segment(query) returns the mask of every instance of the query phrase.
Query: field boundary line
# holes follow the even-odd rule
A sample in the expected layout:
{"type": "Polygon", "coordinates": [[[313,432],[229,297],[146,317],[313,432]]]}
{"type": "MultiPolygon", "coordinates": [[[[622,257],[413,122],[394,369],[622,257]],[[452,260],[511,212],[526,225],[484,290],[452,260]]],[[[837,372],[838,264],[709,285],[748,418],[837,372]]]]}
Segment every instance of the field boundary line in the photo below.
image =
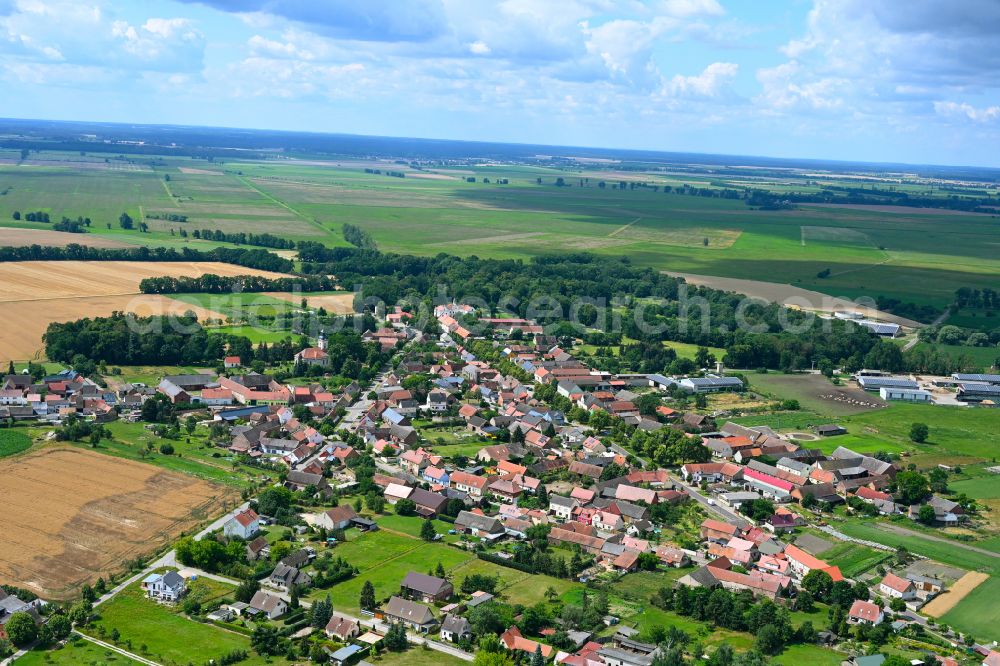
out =
{"type": "Polygon", "coordinates": [[[626,230],[640,221],[641,221],[642,217],[637,217],[637,218],[611,232],[607,236],[608,238],[617,236],[620,233],[626,230]]]}
{"type": "Polygon", "coordinates": [[[331,231],[314,219],[308,217],[285,202],[255,185],[245,176],[237,176],[238,179],[246,186],[272,202],[287,210],[297,217],[321,230],[328,235],[331,231]]]}

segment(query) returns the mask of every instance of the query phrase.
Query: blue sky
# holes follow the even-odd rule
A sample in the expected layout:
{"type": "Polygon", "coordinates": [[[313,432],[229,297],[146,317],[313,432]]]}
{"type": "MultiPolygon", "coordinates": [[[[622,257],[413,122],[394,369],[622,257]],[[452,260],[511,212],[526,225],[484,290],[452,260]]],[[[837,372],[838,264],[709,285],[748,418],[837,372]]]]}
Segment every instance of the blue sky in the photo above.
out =
{"type": "Polygon", "coordinates": [[[1000,166],[1000,2],[993,0],[565,0],[146,0],[138,3],[95,0],[0,0],[0,116],[8,117],[205,125],[833,159],[1000,166]]]}

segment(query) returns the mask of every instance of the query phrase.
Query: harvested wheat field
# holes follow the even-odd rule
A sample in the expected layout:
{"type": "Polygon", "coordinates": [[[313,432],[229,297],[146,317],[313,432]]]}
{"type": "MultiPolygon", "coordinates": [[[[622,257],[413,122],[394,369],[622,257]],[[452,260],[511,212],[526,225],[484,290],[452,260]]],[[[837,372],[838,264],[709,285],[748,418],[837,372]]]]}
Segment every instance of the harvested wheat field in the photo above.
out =
{"type": "Polygon", "coordinates": [[[42,337],[50,323],[70,321],[86,317],[110,316],[114,311],[131,312],[139,316],[160,315],[181,315],[192,310],[202,322],[211,319],[225,320],[225,316],[205,308],[184,303],[162,295],[142,294],[98,296],[5,302],[0,302],[0,321],[18,322],[17,326],[0,326],[0,363],[41,358],[43,345],[42,337]]]}
{"type": "Polygon", "coordinates": [[[0,328],[0,361],[37,359],[42,348],[42,335],[50,323],[68,321],[86,317],[108,316],[115,311],[132,312],[142,315],[159,314],[182,314],[190,309],[202,320],[209,318],[224,319],[224,315],[158,295],[139,294],[139,282],[146,277],[167,276],[198,276],[209,273],[225,276],[246,275],[260,275],[270,277],[286,277],[281,274],[217,262],[38,261],[0,263],[0,320],[12,324],[0,328]]]}
{"type": "Polygon", "coordinates": [[[941,617],[956,606],[977,587],[988,579],[989,575],[979,572],[968,572],[957,581],[944,593],[933,599],[922,608],[921,612],[932,617],[941,617]]]}
{"type": "Polygon", "coordinates": [[[165,471],[147,464],[116,458],[84,449],[61,447],[42,448],[30,454],[0,461],[0,503],[5,507],[4,533],[0,543],[0,580],[24,587],[48,599],[67,599],[78,593],[80,586],[121,568],[125,561],[152,551],[221,510],[227,501],[231,505],[237,500],[230,489],[178,473],[165,471]]]}
{"type": "Polygon", "coordinates": [[[15,301],[54,298],[132,294],[138,293],[141,280],[150,277],[165,276],[174,277],[189,276],[193,277],[211,273],[222,276],[257,275],[275,278],[288,276],[219,262],[46,261],[0,263],[0,301],[15,301]]]}
{"type": "Polygon", "coordinates": [[[34,245],[65,247],[70,244],[76,244],[90,247],[105,248],[116,248],[135,247],[127,243],[103,236],[92,234],[83,234],[37,229],[25,229],[0,227],[0,246],[18,247],[34,245]]]}
{"type": "Polygon", "coordinates": [[[263,295],[299,304],[304,297],[309,307],[317,308],[322,307],[332,314],[348,314],[353,312],[354,292],[349,292],[334,294],[327,294],[317,295],[304,292],[298,294],[289,292],[264,292],[263,295]]]}

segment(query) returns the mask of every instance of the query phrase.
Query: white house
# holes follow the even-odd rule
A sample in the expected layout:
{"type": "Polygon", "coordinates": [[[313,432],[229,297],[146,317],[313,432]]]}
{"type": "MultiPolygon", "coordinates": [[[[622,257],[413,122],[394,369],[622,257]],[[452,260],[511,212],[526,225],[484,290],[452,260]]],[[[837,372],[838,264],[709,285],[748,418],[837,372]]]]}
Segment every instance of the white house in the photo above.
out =
{"type": "Polygon", "coordinates": [[[246,540],[250,539],[260,531],[260,518],[256,512],[248,508],[236,514],[228,521],[224,524],[223,531],[224,535],[228,537],[236,537],[246,540]]]}
{"type": "Polygon", "coordinates": [[[141,587],[146,593],[149,598],[171,602],[175,602],[181,598],[186,590],[186,585],[184,579],[175,571],[168,571],[163,574],[152,573],[141,582],[141,587]]]}
{"type": "Polygon", "coordinates": [[[888,573],[883,578],[879,585],[879,593],[888,598],[898,598],[905,601],[916,598],[916,587],[912,581],[899,577],[892,573],[888,573]]]}

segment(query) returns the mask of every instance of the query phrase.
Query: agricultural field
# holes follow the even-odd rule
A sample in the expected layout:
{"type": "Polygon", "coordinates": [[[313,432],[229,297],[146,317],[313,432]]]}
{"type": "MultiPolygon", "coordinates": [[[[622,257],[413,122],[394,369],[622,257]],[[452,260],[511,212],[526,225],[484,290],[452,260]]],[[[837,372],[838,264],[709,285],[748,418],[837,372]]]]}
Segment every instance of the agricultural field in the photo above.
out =
{"type": "Polygon", "coordinates": [[[1000,609],[995,602],[1000,592],[1000,553],[992,556],[964,548],[960,544],[928,538],[919,535],[890,531],[871,521],[850,520],[836,527],[852,537],[872,540],[896,547],[903,546],[912,552],[929,558],[940,563],[967,571],[979,571],[990,576],[976,585],[952,608],[938,620],[964,632],[968,632],[977,637],[988,637],[992,635],[1000,618],[1000,609]]]}
{"type": "Polygon", "coordinates": [[[353,312],[354,292],[340,292],[304,292],[300,294],[295,294],[287,292],[264,292],[264,295],[293,303],[298,306],[305,300],[309,308],[323,308],[332,314],[348,314],[353,312]]]}
{"type": "Polygon", "coordinates": [[[0,334],[0,362],[38,358],[42,345],[42,337],[49,323],[73,320],[84,317],[106,316],[115,311],[129,311],[140,315],[161,314],[182,314],[191,309],[202,319],[223,319],[219,312],[159,295],[139,294],[139,283],[143,278],[159,276],[197,276],[209,273],[225,276],[252,274],[278,278],[280,274],[216,262],[104,262],[82,261],[39,261],[35,262],[9,262],[0,264],[0,283],[5,285],[4,293],[0,295],[0,319],[20,322],[18,327],[5,327],[0,334]]]}
{"type": "Polygon", "coordinates": [[[17,247],[34,245],[63,247],[71,244],[75,244],[99,248],[117,248],[130,247],[130,244],[122,242],[110,237],[93,234],[80,234],[47,230],[43,229],[0,227],[0,246],[17,247]]]}
{"type": "Polygon", "coordinates": [[[0,501],[5,507],[4,538],[0,543],[0,577],[49,599],[71,598],[81,586],[122,568],[123,563],[172,541],[178,534],[193,527],[237,496],[226,487],[136,462],[124,460],[80,448],[48,446],[26,455],[0,460],[0,501]]]}
{"type": "Polygon", "coordinates": [[[30,437],[22,431],[8,428],[0,431],[0,458],[11,456],[26,450],[30,447],[32,443],[30,437]]]}
{"type": "Polygon", "coordinates": [[[836,417],[857,414],[884,407],[887,404],[876,395],[865,392],[856,386],[846,385],[836,386],[823,376],[816,374],[757,373],[748,376],[751,387],[778,400],[794,399],[798,401],[803,409],[812,411],[827,417],[836,417]]]}
{"type": "MultiPolygon", "coordinates": [[[[426,255],[442,252],[521,259],[552,252],[579,251],[628,256],[641,265],[695,275],[754,280],[766,275],[770,282],[846,298],[885,296],[942,308],[952,301],[956,288],[994,286],[1000,263],[993,250],[1000,233],[991,215],[886,206],[802,206],[792,210],[754,210],[738,200],[699,197],[644,188],[622,190],[598,187],[598,182],[639,181],[657,185],[705,187],[711,178],[703,175],[604,171],[549,167],[482,165],[417,171],[405,166],[375,161],[247,161],[218,164],[193,159],[140,157],[107,162],[54,153],[24,166],[0,165],[0,186],[9,187],[0,215],[6,225],[45,229],[43,224],[12,222],[11,211],[45,210],[53,216],[89,216],[95,221],[89,235],[113,238],[121,242],[171,246],[201,242],[179,236],[181,230],[207,229],[277,233],[292,240],[315,240],[330,245],[345,245],[339,229],[347,222],[369,231],[383,250],[426,255]],[[123,210],[149,225],[150,233],[122,232],[115,223],[123,210]],[[407,178],[364,173],[371,166],[400,169],[407,178]],[[187,216],[187,223],[161,219],[170,214],[187,216]],[[562,177],[567,187],[554,185],[562,177]]],[[[735,178],[730,185],[739,189],[747,183],[735,178]]],[[[810,187],[798,182],[793,187],[804,192],[810,187]]]]}

